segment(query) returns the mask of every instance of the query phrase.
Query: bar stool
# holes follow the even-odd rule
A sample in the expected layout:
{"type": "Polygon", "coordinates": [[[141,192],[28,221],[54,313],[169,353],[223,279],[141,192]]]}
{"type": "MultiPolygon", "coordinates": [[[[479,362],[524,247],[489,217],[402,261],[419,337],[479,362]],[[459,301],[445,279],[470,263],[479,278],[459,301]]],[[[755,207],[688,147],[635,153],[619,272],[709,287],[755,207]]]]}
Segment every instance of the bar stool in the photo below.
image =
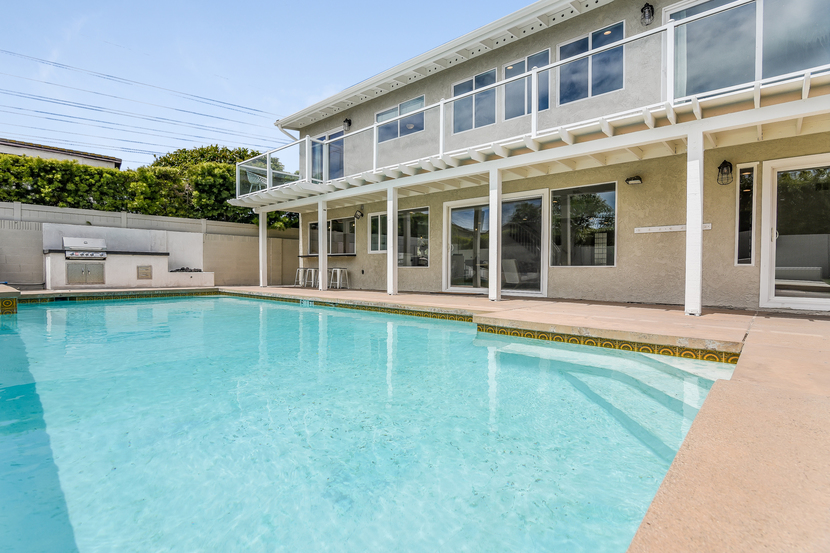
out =
{"type": "Polygon", "coordinates": [[[331,275],[329,287],[338,289],[345,288],[349,288],[348,274],[347,269],[343,268],[331,268],[331,275]]]}
{"type": "Polygon", "coordinates": [[[301,287],[305,285],[306,271],[308,269],[300,267],[302,268],[298,268],[296,272],[294,286],[299,286],[301,287]]]}
{"type": "Polygon", "coordinates": [[[305,282],[306,286],[315,287],[317,283],[318,279],[318,268],[307,268],[306,271],[306,277],[305,282]]]}

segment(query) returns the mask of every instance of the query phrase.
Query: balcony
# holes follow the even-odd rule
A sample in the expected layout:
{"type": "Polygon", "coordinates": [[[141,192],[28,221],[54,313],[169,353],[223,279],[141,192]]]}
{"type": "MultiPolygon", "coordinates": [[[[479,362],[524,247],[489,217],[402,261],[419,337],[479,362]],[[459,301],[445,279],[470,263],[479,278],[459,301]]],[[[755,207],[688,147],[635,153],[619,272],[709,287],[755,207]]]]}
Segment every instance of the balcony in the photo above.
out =
{"type": "Polygon", "coordinates": [[[698,14],[691,9],[669,14],[674,18],[664,25],[617,41],[614,28],[597,35],[586,48],[576,44],[572,52],[559,51],[566,59],[525,70],[531,63],[530,58],[515,64],[521,72],[499,81],[485,73],[455,87],[454,96],[429,105],[410,101],[381,114],[373,125],[326,136],[308,136],[237,165],[237,197],[232,204],[254,208],[310,201],[315,196],[406,178],[408,191],[415,194],[438,190],[436,181],[449,182],[452,187],[479,185],[471,170],[458,179],[451,168],[471,168],[491,161],[517,158],[504,178],[522,178],[684,153],[684,132],[670,133],[666,128],[743,112],[741,127],[705,133],[710,148],[828,129],[827,118],[812,112],[803,117],[760,120],[754,125],[752,113],[757,109],[830,95],[830,15],[820,10],[810,16],[821,21],[806,29],[798,18],[775,12],[788,4],[779,0],[766,0],[764,11],[752,0],[739,0],[698,14]],[[600,141],[591,149],[572,147],[636,133],[643,138],[622,146],[611,145],[603,152],[600,141]],[[616,59],[625,69],[625,75],[596,79],[596,75],[616,59]],[[541,164],[536,153],[558,150],[541,164]],[[622,80],[607,91],[609,78],[622,80]],[[814,26],[825,35],[812,36],[814,26]]]}

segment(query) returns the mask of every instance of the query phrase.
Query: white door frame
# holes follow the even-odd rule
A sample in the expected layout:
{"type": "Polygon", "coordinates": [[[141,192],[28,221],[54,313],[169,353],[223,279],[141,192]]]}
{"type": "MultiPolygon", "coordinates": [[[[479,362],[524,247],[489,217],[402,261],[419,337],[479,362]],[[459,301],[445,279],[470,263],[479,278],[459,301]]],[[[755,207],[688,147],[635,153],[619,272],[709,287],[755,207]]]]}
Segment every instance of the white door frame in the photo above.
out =
{"type": "MultiPolygon", "coordinates": [[[[506,194],[502,194],[502,203],[525,199],[542,198],[542,240],[540,276],[541,282],[540,291],[509,291],[508,296],[516,296],[547,297],[549,261],[550,223],[550,189],[544,188],[506,194]]],[[[489,288],[452,287],[449,280],[451,240],[450,242],[451,227],[450,214],[452,209],[476,206],[489,206],[489,200],[488,196],[484,196],[468,199],[443,203],[443,228],[442,279],[442,291],[447,292],[469,294],[487,295],[489,288]]]]}
{"type": "Polygon", "coordinates": [[[775,297],[775,245],[777,222],[777,172],[782,171],[830,166],[830,153],[821,154],[765,161],[763,167],[761,234],[760,263],[760,283],[759,306],[765,308],[785,308],[807,310],[830,311],[830,299],[793,297],[775,297]]]}

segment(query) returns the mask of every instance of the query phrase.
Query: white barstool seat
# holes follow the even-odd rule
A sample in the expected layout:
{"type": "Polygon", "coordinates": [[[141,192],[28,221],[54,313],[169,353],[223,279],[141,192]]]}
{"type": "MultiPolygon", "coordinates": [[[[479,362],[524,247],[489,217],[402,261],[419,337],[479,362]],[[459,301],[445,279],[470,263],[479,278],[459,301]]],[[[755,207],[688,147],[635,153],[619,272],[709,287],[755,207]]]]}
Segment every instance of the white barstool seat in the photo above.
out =
{"type": "Polygon", "coordinates": [[[334,289],[349,288],[348,273],[347,269],[343,268],[332,268],[331,271],[330,282],[329,287],[334,289]]]}
{"type": "Polygon", "coordinates": [[[296,272],[294,285],[297,286],[301,286],[301,287],[305,285],[306,274],[307,268],[298,268],[296,272]]]}
{"type": "Polygon", "coordinates": [[[307,268],[306,271],[306,281],[305,279],[306,286],[315,287],[317,283],[318,279],[318,268],[307,268]]]}

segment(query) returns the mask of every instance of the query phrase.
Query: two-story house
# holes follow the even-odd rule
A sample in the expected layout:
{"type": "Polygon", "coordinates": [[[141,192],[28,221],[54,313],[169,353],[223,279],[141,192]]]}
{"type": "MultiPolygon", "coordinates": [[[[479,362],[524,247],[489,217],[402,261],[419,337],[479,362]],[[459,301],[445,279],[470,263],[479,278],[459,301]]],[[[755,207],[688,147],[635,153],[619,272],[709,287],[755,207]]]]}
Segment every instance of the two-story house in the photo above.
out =
{"type": "MultiPolygon", "coordinates": [[[[300,134],[289,144],[238,166],[236,204],[261,212],[294,211],[301,215],[300,257],[305,267],[347,269],[353,289],[487,294],[492,299],[515,295],[625,302],[684,304],[688,314],[700,314],[702,306],[830,310],[830,13],[825,0],[649,0],[542,0],[477,30],[405,62],[277,122],[281,130],[300,134]],[[271,167],[271,158],[286,164],[286,172],[271,167]]],[[[267,285],[267,252],[261,240],[261,285],[267,285]]]]}

